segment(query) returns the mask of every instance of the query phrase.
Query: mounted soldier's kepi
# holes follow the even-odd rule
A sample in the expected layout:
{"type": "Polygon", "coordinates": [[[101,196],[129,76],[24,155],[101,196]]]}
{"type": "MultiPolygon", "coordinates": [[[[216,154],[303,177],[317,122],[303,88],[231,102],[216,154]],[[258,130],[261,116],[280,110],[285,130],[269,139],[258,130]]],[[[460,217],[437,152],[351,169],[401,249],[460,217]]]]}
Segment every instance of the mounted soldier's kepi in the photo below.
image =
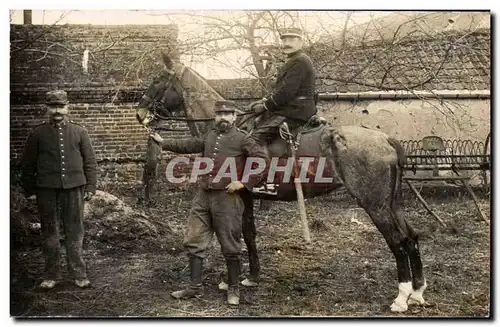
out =
{"type": "Polygon", "coordinates": [[[298,28],[286,28],[285,30],[284,28],[280,34],[280,38],[282,39],[286,37],[294,37],[303,38],[302,34],[302,30],[298,28]]]}

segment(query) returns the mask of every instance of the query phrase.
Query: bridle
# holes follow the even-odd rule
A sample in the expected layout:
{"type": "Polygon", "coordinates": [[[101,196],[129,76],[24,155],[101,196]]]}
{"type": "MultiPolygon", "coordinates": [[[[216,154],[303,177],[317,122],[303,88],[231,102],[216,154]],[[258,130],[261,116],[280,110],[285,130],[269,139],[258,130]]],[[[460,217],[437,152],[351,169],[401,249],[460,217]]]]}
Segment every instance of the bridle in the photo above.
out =
{"type": "MultiPolygon", "coordinates": [[[[143,96],[142,95],[142,99],[148,101],[148,118],[151,122],[156,119],[164,120],[172,117],[165,102],[165,96],[171,87],[175,89],[174,83],[173,85],[172,81],[176,75],[176,71],[171,71],[173,72],[169,72],[169,76],[167,81],[165,83],[166,87],[164,91],[163,95],[158,101],[154,98],[149,97],[145,92],[143,96]],[[160,109],[164,109],[170,115],[165,116],[160,113],[162,110],[160,109]]],[[[184,102],[184,99],[185,98],[181,97],[180,104],[181,106],[184,102]]]]}
{"type": "MultiPolygon", "coordinates": [[[[148,101],[148,118],[151,122],[154,119],[160,119],[164,120],[169,118],[173,115],[163,116],[160,112],[161,109],[166,109],[166,112],[170,113],[164,101],[164,97],[163,97],[159,100],[153,99],[146,94],[144,94],[141,98],[147,101],[148,101]]],[[[166,92],[168,89],[164,91],[166,92]]]]}

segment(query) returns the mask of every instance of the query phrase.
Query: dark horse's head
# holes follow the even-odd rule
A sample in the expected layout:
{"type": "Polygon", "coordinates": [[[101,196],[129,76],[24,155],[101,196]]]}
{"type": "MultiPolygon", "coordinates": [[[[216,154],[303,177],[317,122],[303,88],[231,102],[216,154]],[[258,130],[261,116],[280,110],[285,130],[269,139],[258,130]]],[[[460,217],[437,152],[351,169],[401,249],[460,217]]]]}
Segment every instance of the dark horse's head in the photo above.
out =
{"type": "Polygon", "coordinates": [[[209,120],[214,118],[213,108],[216,101],[224,99],[203,77],[188,67],[177,61],[174,62],[168,55],[162,53],[164,68],[152,82],[141,99],[136,109],[136,116],[140,123],[151,127],[158,126],[164,123],[172,116],[186,116],[187,124],[193,136],[199,135],[204,131],[214,122],[209,120]]]}
{"type": "MultiPolygon", "coordinates": [[[[164,68],[154,80],[145,93],[139,103],[136,109],[136,117],[141,123],[150,127],[159,126],[168,120],[170,116],[185,116],[192,135],[197,136],[201,134],[209,128],[213,123],[214,113],[213,111],[216,101],[225,100],[203,77],[193,70],[179,62],[174,62],[167,54],[162,54],[164,68]]],[[[251,114],[237,119],[237,123],[241,128],[243,123],[249,124],[252,121],[247,118],[252,118],[251,114]]]]}
{"type": "Polygon", "coordinates": [[[162,54],[165,67],[153,80],[152,84],[148,88],[141,99],[136,109],[136,117],[142,124],[146,118],[149,121],[154,118],[159,119],[163,117],[169,117],[184,110],[184,100],[182,94],[182,90],[179,89],[179,85],[175,81],[179,72],[176,71],[173,62],[169,56],[162,54]]]}

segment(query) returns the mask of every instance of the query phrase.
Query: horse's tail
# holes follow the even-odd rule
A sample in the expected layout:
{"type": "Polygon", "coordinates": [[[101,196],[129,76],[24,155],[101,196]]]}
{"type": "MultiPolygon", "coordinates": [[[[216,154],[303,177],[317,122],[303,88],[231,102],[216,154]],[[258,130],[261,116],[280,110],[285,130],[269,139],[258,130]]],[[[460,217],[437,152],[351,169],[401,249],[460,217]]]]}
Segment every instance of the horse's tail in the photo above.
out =
{"type": "Polygon", "coordinates": [[[393,177],[392,197],[393,203],[401,198],[402,189],[403,168],[406,161],[406,155],[404,149],[399,141],[389,136],[388,142],[395,150],[397,154],[397,165],[391,166],[391,170],[393,177]]]}
{"type": "Polygon", "coordinates": [[[405,151],[400,142],[393,138],[389,137],[388,142],[395,150],[397,154],[397,163],[391,166],[391,175],[393,183],[392,186],[391,211],[393,218],[398,226],[402,232],[414,242],[417,242],[418,238],[418,234],[416,232],[401,215],[398,209],[400,198],[401,200],[402,191],[403,169],[406,162],[406,156],[405,151]]]}

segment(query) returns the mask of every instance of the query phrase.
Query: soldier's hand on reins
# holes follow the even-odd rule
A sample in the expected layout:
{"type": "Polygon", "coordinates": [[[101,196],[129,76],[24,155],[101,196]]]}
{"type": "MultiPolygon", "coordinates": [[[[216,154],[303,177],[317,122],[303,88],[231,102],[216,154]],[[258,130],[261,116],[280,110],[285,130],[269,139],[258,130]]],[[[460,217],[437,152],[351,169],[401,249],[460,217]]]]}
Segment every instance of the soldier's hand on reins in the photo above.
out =
{"type": "Polygon", "coordinates": [[[153,138],[156,142],[161,144],[163,142],[163,138],[157,133],[152,133],[154,134],[150,134],[150,137],[153,138]]]}
{"type": "Polygon", "coordinates": [[[262,100],[260,100],[258,101],[252,102],[250,105],[250,109],[254,111],[256,113],[261,113],[265,111],[266,111],[266,109],[262,100]]]}
{"type": "Polygon", "coordinates": [[[245,187],[244,186],[240,181],[233,181],[225,187],[228,193],[232,193],[241,189],[245,187]]]}
{"type": "Polygon", "coordinates": [[[139,122],[144,126],[146,126],[149,124],[150,120],[148,116],[148,110],[143,108],[141,108],[137,110],[136,117],[139,122]]]}

